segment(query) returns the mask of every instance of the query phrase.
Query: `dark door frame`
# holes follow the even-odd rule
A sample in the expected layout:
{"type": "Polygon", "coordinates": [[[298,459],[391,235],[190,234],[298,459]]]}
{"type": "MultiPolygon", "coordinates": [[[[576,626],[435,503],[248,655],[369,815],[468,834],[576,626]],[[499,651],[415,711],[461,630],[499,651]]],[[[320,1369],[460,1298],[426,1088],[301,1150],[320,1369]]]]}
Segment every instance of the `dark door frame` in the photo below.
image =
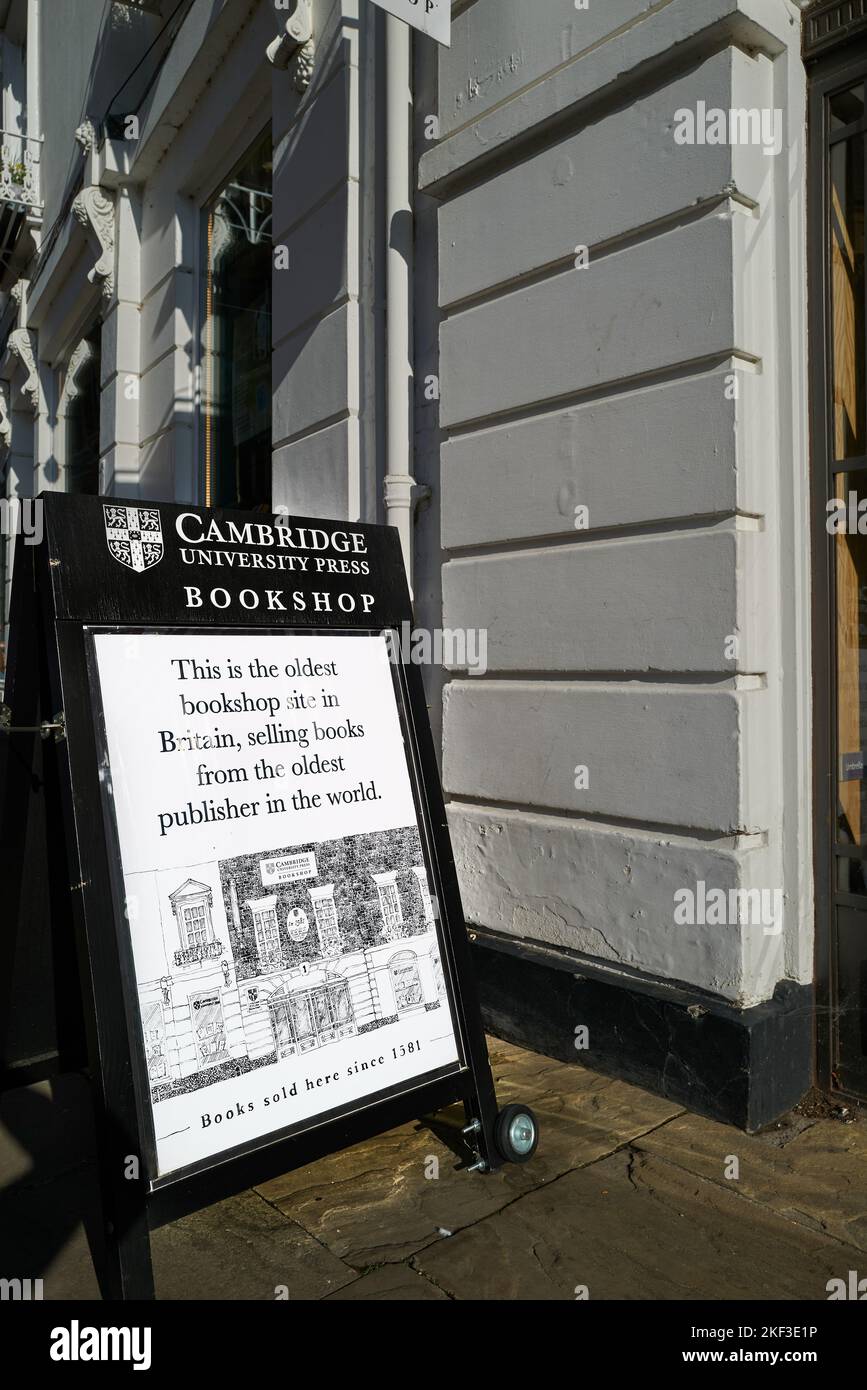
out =
{"type": "Polygon", "coordinates": [[[829,228],[828,98],[867,76],[867,16],[854,25],[841,25],[835,33],[811,38],[811,21],[835,8],[824,4],[807,13],[804,22],[804,58],[808,74],[808,297],[811,506],[812,514],[813,750],[815,944],[817,1083],[824,1090],[839,1095],[847,1094],[835,1076],[837,991],[835,969],[835,913],[838,905],[867,911],[867,899],[837,892],[835,840],[837,782],[836,627],[831,605],[835,597],[833,538],[826,531],[827,505],[835,493],[830,404],[832,396],[829,228]]]}

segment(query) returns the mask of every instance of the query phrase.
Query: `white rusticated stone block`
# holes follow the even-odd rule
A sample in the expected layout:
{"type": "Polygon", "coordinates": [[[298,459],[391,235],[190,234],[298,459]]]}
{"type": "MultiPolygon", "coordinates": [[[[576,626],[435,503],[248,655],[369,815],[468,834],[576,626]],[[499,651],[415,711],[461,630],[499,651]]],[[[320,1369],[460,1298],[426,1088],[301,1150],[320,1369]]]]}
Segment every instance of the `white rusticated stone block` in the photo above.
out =
{"type": "Polygon", "coordinates": [[[273,438],[275,444],[333,419],[345,411],[358,409],[358,338],[357,305],[345,304],[324,317],[314,326],[305,328],[275,345],[273,357],[273,438]]]}
{"type": "Polygon", "coordinates": [[[589,124],[559,142],[547,143],[542,151],[444,202],[439,215],[440,302],[443,307],[566,258],[574,259],[577,245],[593,248],[683,212],[735,188],[742,196],[762,205],[770,195],[773,163],[757,144],[679,144],[674,140],[675,113],[704,101],[706,109],[761,108],[774,105],[770,64],[731,48],[715,54],[690,73],[589,124]]]}
{"type": "Polygon", "coordinates": [[[773,888],[780,883],[766,847],[739,848],[736,841],[726,847],[679,836],[663,836],[551,816],[450,803],[447,810],[466,921],[515,938],[577,952],[612,965],[693,986],[746,1006],[768,997],[781,973],[781,938],[764,934],[761,925],[735,921],[725,925],[674,921],[682,889],[697,893],[700,881],[707,892],[773,888]],[[762,969],[753,968],[752,956],[761,956],[762,969]]]}
{"type": "Polygon", "coordinates": [[[190,338],[189,316],[192,310],[195,293],[191,272],[177,271],[168,276],[155,287],[141,306],[142,370],[147,371],[174,347],[187,345],[190,338]]]}
{"type": "Polygon", "coordinates": [[[358,236],[358,185],[344,182],[327,200],[315,209],[288,234],[277,238],[275,245],[275,267],[272,275],[274,320],[282,336],[291,333],[303,324],[327,313],[348,295],[358,295],[357,256],[355,252],[358,236]],[[289,264],[284,269],[277,261],[285,256],[289,264]]]}
{"type": "Polygon", "coordinates": [[[585,270],[573,269],[449,317],[441,326],[441,423],[454,426],[637,377],[736,352],[761,359],[772,327],[771,243],[759,235],[759,220],[729,204],[692,223],[608,255],[585,270]]]}
{"type": "Polygon", "coordinates": [[[142,318],[139,306],[128,301],[116,301],[102,322],[101,333],[100,383],[103,387],[115,374],[138,376],[141,369],[141,349],[143,338],[146,345],[150,347],[152,336],[157,336],[155,328],[150,324],[151,332],[142,333],[142,318]]]}
{"type": "Polygon", "coordinates": [[[668,672],[763,673],[772,661],[770,624],[757,599],[767,590],[762,568],[767,545],[761,532],[737,530],[733,521],[714,529],[594,541],[454,560],[443,567],[443,624],[448,629],[483,629],[487,635],[487,670],[509,672],[668,672]]]}
{"type": "Polygon", "coordinates": [[[442,447],[442,542],[445,549],[575,533],[578,506],[586,507],[586,531],[664,520],[740,512],[765,515],[771,486],[766,454],[753,440],[768,392],[768,380],[737,363],[662,385],[646,387],[448,440],[442,447]]]}
{"type": "Polygon", "coordinates": [[[574,0],[545,0],[545,5],[502,4],[500,0],[479,0],[454,20],[451,48],[439,51],[439,79],[443,135],[472,120],[569,59],[601,42],[613,31],[641,17],[656,6],[658,0],[604,0],[604,4],[591,0],[586,9],[577,9],[574,0]]]}
{"type": "MultiPolygon", "coordinates": [[[[353,161],[354,143],[344,138],[349,133],[352,102],[357,99],[356,76],[353,69],[342,63],[320,91],[309,95],[295,115],[293,123],[285,136],[279,140],[275,128],[274,173],[274,240],[276,244],[339,183],[358,178],[357,164],[353,161]]],[[[279,79],[274,86],[282,85],[279,79]]]]}
{"type": "Polygon", "coordinates": [[[177,415],[181,413],[190,414],[192,409],[193,387],[192,373],[188,353],[184,348],[176,347],[143,374],[139,384],[139,401],[130,403],[139,406],[139,436],[142,441],[150,440],[164,430],[172,426],[177,415]]]}
{"type": "MultiPolygon", "coordinates": [[[[521,10],[546,49],[546,58],[536,58],[537,48],[508,49],[504,21],[518,6],[499,6],[495,0],[468,8],[456,21],[452,53],[461,63],[453,78],[442,84],[443,138],[424,154],[420,162],[420,187],[440,191],[445,182],[482,158],[499,156],[515,141],[569,109],[586,108],[592,120],[594,103],[617,92],[627,101],[636,76],[644,83],[655,65],[663,66],[678,49],[700,55],[702,39],[708,48],[729,44],[748,52],[776,58],[789,45],[796,49],[798,34],[787,4],[769,5],[766,0],[676,0],[652,5],[652,13],[638,13],[619,28],[610,21],[617,8],[611,2],[594,8],[604,28],[603,41],[581,48],[559,22],[557,8],[521,10]],[[487,105],[471,86],[480,73],[486,75],[493,58],[496,93],[487,105]],[[483,33],[473,30],[474,20],[482,21],[483,33]],[[456,95],[466,91],[467,101],[458,104],[456,95]],[[536,78],[521,77],[535,69],[536,78]],[[493,14],[497,20],[483,24],[493,14]]],[[[595,4],[591,1],[587,12],[576,17],[586,21],[595,4]]]]}
{"type": "Polygon", "coordinates": [[[777,811],[779,778],[777,741],[772,732],[773,705],[766,690],[713,688],[683,684],[661,684],[469,679],[449,683],[444,697],[443,782],[450,795],[517,805],[714,832],[718,834],[765,833],[777,811]],[[578,791],[574,770],[581,765],[589,769],[589,786],[578,791]]]}
{"type": "Polygon", "coordinates": [[[274,507],[285,507],[290,514],[314,517],[344,517],[348,515],[348,482],[347,461],[353,452],[355,431],[351,420],[344,419],[304,437],[296,442],[276,449],[273,456],[272,499],[274,507]]]}

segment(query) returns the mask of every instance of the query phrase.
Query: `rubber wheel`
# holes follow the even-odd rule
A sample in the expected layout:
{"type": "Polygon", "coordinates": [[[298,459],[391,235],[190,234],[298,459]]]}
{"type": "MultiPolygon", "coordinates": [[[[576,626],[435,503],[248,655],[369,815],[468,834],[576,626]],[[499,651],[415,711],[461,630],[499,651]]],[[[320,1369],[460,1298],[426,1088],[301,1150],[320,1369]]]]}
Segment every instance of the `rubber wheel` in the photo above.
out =
{"type": "Polygon", "coordinates": [[[503,1108],[498,1114],[495,1126],[495,1143],[502,1158],[507,1162],[520,1164],[530,1160],[537,1149],[539,1133],[538,1123],[534,1114],[526,1105],[513,1104],[503,1108]]]}

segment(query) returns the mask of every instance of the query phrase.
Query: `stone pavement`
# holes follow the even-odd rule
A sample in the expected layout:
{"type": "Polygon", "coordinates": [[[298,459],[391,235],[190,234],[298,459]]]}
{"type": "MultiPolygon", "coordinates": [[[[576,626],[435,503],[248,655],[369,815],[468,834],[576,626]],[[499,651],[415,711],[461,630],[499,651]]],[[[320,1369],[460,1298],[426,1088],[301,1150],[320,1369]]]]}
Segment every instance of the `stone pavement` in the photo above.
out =
{"type": "MultiPolygon", "coordinates": [[[[439,1116],[433,1125],[412,1123],[156,1231],[153,1244],[158,1296],[164,1299],[271,1299],[282,1285],[291,1299],[455,1300],[572,1299],[583,1285],[591,1299],[827,1299],[827,1280],[867,1270],[867,1122],[852,1111],[846,1120],[794,1114],[758,1137],[698,1117],[633,1086],[572,1065],[567,1066],[490,1039],[499,1103],[520,1100],[531,1104],[540,1118],[541,1146],[531,1163],[484,1176],[459,1171],[460,1106],[439,1116]]],[[[93,1170],[76,1077],[8,1094],[0,1107],[0,1276],[43,1277],[46,1299],[99,1297],[80,1214],[93,1209],[93,1170]]]]}

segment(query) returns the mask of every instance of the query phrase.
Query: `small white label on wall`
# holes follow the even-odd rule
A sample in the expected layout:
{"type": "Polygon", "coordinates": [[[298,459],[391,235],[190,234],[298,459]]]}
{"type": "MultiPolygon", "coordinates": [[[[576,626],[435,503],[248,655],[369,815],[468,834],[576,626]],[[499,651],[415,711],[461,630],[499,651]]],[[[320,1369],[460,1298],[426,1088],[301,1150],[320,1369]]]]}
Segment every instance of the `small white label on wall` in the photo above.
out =
{"type": "Polygon", "coordinates": [[[373,0],[383,9],[446,46],[450,46],[451,0],[373,0]]]}

